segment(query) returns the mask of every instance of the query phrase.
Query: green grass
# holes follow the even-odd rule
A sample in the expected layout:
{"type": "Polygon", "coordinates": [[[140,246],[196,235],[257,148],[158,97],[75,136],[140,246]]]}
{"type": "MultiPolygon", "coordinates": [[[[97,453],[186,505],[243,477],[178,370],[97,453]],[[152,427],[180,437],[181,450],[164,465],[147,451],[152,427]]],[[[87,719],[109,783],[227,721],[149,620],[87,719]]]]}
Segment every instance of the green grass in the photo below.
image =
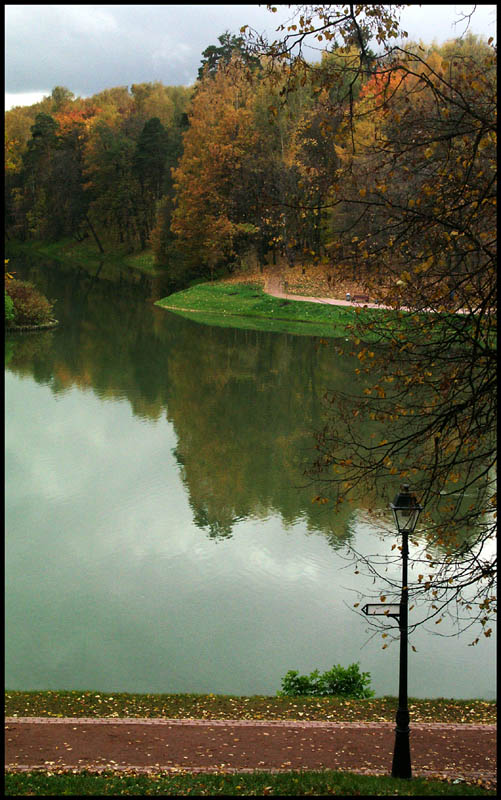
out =
{"type": "Polygon", "coordinates": [[[203,283],[186,289],[159,300],[156,304],[201,323],[231,327],[287,332],[338,338],[345,336],[349,330],[348,326],[354,323],[358,316],[368,322],[373,318],[374,311],[278,298],[267,295],[259,285],[253,284],[203,283]]]}
{"type": "Polygon", "coordinates": [[[26,773],[7,773],[5,777],[5,792],[6,796],[21,795],[59,796],[64,795],[192,795],[261,796],[270,795],[293,796],[309,795],[374,796],[422,796],[441,795],[458,796],[481,795],[495,795],[496,791],[487,784],[468,785],[463,782],[455,784],[442,780],[414,778],[409,781],[384,776],[376,777],[327,770],[319,772],[298,772],[276,773],[258,772],[246,774],[173,774],[159,773],[147,775],[142,774],[105,772],[98,774],[86,772],[75,774],[69,773],[37,771],[26,773]]]}
{"type": "MultiPolygon", "coordinates": [[[[134,694],[114,692],[68,691],[16,691],[6,690],[5,695],[5,715],[11,717],[152,717],[208,719],[291,719],[337,721],[394,721],[397,705],[397,697],[384,697],[361,700],[349,700],[333,697],[316,697],[238,696],[206,694],[134,694]]],[[[411,722],[487,723],[494,724],[496,720],[496,702],[483,700],[425,699],[409,698],[411,722]]]]}

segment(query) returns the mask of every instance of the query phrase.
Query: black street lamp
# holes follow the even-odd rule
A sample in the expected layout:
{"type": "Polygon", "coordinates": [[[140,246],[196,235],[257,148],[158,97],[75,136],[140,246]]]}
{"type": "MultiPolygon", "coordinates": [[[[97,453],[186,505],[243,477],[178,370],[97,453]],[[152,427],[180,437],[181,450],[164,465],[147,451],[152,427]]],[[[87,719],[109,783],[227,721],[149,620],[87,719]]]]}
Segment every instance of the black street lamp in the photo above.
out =
{"type": "Polygon", "coordinates": [[[402,584],[399,617],[400,644],[399,679],[399,693],[398,708],[396,716],[395,741],[392,768],[392,777],[411,779],[412,776],[410,752],[407,675],[408,599],[407,567],[408,563],[408,538],[415,528],[420,514],[423,509],[416,501],[415,496],[410,493],[408,485],[403,485],[400,492],[390,504],[394,517],[398,532],[402,537],[402,584]]]}

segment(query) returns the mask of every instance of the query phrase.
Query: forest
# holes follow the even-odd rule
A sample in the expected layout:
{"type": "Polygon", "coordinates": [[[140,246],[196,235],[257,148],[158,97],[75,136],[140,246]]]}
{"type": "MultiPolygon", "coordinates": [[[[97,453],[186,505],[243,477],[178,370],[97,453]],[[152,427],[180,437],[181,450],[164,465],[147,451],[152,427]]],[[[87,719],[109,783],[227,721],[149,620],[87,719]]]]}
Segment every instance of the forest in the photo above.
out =
{"type": "MultiPolygon", "coordinates": [[[[491,206],[486,191],[492,178],[493,138],[487,130],[483,136],[471,122],[491,109],[495,86],[495,61],[492,47],[474,35],[440,45],[408,44],[405,52],[418,54],[411,68],[392,59],[385,63],[366,48],[364,68],[360,69],[360,43],[325,48],[320,61],[310,64],[291,57],[281,62],[268,53],[257,56],[245,37],[225,33],[203,53],[198,81],[192,87],[168,86],[156,82],[109,88],[86,99],[59,85],[37,105],[10,109],[5,116],[6,156],[5,202],[7,239],[55,241],[68,237],[78,241],[89,238],[102,254],[117,249],[133,252],[152,248],[156,265],[170,272],[176,285],[268,263],[327,265],[333,277],[340,266],[352,270],[355,279],[370,268],[382,282],[388,267],[381,252],[399,238],[398,224],[381,226],[381,216],[397,204],[411,181],[416,205],[450,204],[468,179],[469,216],[483,203],[481,219],[491,206]],[[381,143],[393,137],[400,130],[400,163],[389,163],[381,143]],[[472,174],[466,174],[469,149],[479,154],[472,174]],[[442,94],[461,96],[471,113],[470,121],[455,99],[442,94]],[[461,138],[456,143],[447,132],[461,124],[461,138]],[[447,174],[436,176],[446,149],[447,174]],[[439,106],[449,99],[447,114],[439,106]],[[354,232],[364,248],[352,241],[354,232]]],[[[459,232],[451,229],[451,240],[436,242],[449,266],[460,251],[459,232]]]]}

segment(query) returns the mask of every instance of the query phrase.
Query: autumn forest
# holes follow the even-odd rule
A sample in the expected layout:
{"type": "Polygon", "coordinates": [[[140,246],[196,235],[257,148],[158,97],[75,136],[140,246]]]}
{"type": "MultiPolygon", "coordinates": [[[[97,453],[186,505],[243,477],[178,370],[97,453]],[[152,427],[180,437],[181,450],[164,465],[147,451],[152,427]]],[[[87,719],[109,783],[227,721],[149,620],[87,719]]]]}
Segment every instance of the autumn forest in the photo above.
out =
{"type": "Polygon", "coordinates": [[[411,237],[404,237],[398,223],[381,225],[381,218],[408,196],[408,206],[451,208],[456,196],[468,187],[468,217],[475,217],[475,208],[482,206],[478,221],[491,211],[489,193],[493,147],[492,134],[477,127],[478,113],[487,116],[492,106],[495,70],[491,46],[474,36],[437,46],[407,45],[407,51],[417,53],[413,64],[382,64],[368,48],[363,70],[360,66],[360,46],[328,47],[317,64],[278,61],[271,55],[256,56],[244,38],[226,33],[203,54],[198,80],[193,87],[165,86],[159,82],[109,88],[89,98],[79,98],[60,85],[38,104],[6,112],[6,191],[7,237],[17,239],[53,240],[91,237],[102,253],[124,246],[130,252],[152,247],[156,265],[170,271],[176,283],[268,262],[342,265],[373,270],[380,279],[417,255],[421,264],[438,248],[449,265],[461,247],[454,219],[443,236],[429,243],[429,252],[413,254],[411,237]],[[401,264],[387,264],[383,250],[400,240],[401,264]],[[399,132],[399,160],[390,161],[387,145],[399,132]],[[478,156],[472,172],[467,156],[473,147],[478,156]],[[447,172],[437,171],[447,150],[447,172]],[[457,102],[458,96],[467,107],[471,120],[457,102]],[[445,114],[439,103],[450,102],[445,114]],[[461,125],[461,136],[450,136],[461,125]]]}

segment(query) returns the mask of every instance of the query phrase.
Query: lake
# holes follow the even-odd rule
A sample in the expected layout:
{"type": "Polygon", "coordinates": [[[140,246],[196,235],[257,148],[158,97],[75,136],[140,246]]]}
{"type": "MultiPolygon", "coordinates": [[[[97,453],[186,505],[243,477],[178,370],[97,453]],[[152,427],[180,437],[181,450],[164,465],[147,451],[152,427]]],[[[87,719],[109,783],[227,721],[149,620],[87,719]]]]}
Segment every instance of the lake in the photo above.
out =
{"type": "MultiPolygon", "coordinates": [[[[305,480],[304,471],[315,457],[313,431],[322,426],[324,390],[353,384],[355,378],[350,357],[336,355],[334,340],[323,344],[315,337],[204,326],[152,305],[167,292],[163,280],[102,271],[97,277],[39,260],[25,262],[12,258],[9,265],[19,278],[30,278],[53,300],[60,327],[51,331],[7,337],[5,378],[6,572],[6,686],[10,689],[68,689],[137,692],[190,692],[246,695],[275,693],[289,668],[305,673],[359,661],[362,670],[370,672],[376,695],[398,693],[398,644],[385,648],[353,605],[375,591],[371,580],[355,573],[346,551],[347,543],[364,553],[387,553],[396,539],[378,529],[363,506],[335,514],[329,506],[311,503],[318,491],[305,480]]],[[[495,698],[495,642],[483,638],[476,647],[467,647],[473,633],[445,639],[422,627],[411,638],[417,652],[409,651],[409,694],[416,697],[495,698]]]]}

